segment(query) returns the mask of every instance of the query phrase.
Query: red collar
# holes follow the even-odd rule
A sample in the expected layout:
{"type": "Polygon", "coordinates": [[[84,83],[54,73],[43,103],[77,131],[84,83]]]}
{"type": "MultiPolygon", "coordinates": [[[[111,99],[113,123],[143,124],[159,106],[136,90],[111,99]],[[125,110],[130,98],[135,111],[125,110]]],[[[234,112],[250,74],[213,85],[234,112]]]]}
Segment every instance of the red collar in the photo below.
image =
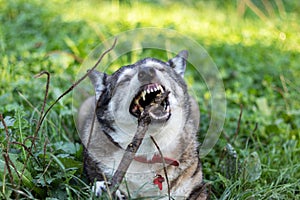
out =
{"type": "MultiPolygon", "coordinates": [[[[151,160],[146,160],[148,159],[142,156],[137,156],[133,159],[136,161],[143,163],[153,164],[156,163],[163,163],[163,161],[161,157],[162,156],[156,155],[155,154],[151,160]]],[[[179,161],[171,158],[165,157],[164,156],[165,163],[170,165],[177,166],[175,167],[179,166],[179,161]]]]}
{"type": "MultiPolygon", "coordinates": [[[[158,163],[163,163],[163,161],[162,157],[158,155],[154,155],[152,159],[150,160],[146,160],[148,159],[142,156],[136,156],[135,155],[134,160],[138,162],[151,164],[158,163]]],[[[160,190],[162,190],[162,185],[165,180],[160,174],[158,174],[154,177],[153,184],[157,185],[160,190]]],[[[170,165],[177,166],[175,167],[179,166],[179,161],[176,160],[171,158],[165,157],[164,156],[165,163],[170,165]]]]}

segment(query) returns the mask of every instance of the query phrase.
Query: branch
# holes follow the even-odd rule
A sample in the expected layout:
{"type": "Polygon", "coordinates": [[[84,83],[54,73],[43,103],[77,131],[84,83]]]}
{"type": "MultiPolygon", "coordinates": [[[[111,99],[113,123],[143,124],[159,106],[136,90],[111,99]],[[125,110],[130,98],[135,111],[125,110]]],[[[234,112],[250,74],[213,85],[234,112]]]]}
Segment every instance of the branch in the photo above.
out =
{"type": "Polygon", "coordinates": [[[142,113],[138,120],[138,125],[137,130],[131,142],[127,147],[119,165],[111,180],[111,191],[113,191],[113,195],[115,193],[123,179],[131,163],[134,158],[137,151],[148,129],[148,127],[152,120],[149,114],[155,107],[155,105],[160,105],[162,101],[166,98],[167,98],[170,92],[168,91],[167,91],[161,95],[156,97],[153,104],[148,105],[142,113]]]}
{"type": "MultiPolygon", "coordinates": [[[[36,128],[31,146],[30,147],[25,160],[23,168],[21,171],[21,175],[22,177],[24,173],[29,159],[29,154],[31,154],[31,151],[35,142],[37,134],[38,133],[45,118],[49,112],[60,99],[70,92],[80,83],[99,65],[102,60],[104,56],[114,49],[115,46],[117,41],[117,38],[115,38],[114,42],[111,47],[102,53],[97,61],[93,67],[89,71],[73,84],[62,94],[55,100],[45,112],[43,115],[43,113],[47,99],[49,85],[50,83],[50,74],[47,72],[42,72],[35,76],[35,77],[39,77],[44,74],[47,74],[48,76],[46,88],[46,92],[45,94],[44,101],[41,112],[41,115],[36,128]]],[[[21,185],[22,181],[20,178],[18,187],[21,185]]]]}
{"type": "Polygon", "coordinates": [[[240,112],[238,120],[236,129],[234,139],[233,141],[235,141],[238,135],[240,129],[240,125],[243,112],[243,106],[244,105],[240,104],[240,112]]]}
{"type": "MultiPolygon", "coordinates": [[[[114,49],[115,46],[117,41],[117,38],[115,38],[113,45],[103,53],[101,55],[98,60],[92,68],[83,76],[73,84],[62,94],[54,101],[46,111],[42,118],[41,119],[41,125],[45,118],[48,113],[57,102],[63,97],[70,92],[81,82],[88,76],[91,72],[92,71],[99,65],[105,55],[114,49]]],[[[40,127],[39,126],[37,131],[39,131],[40,127]]]]}
{"type": "Polygon", "coordinates": [[[122,181],[131,163],[134,158],[137,151],[148,129],[148,125],[150,124],[151,120],[151,119],[148,112],[144,112],[144,114],[139,120],[137,130],[130,144],[128,145],[119,165],[111,181],[111,191],[115,192],[122,181]]]}
{"type": "Polygon", "coordinates": [[[5,169],[9,170],[8,171],[11,183],[14,185],[14,181],[13,176],[11,171],[9,162],[10,160],[9,154],[10,144],[10,137],[8,129],[4,119],[2,113],[0,113],[0,120],[4,128],[6,134],[7,146],[4,150],[4,153],[1,155],[3,156],[5,160],[5,165],[6,163],[4,170],[4,177],[6,176],[5,169]]]}
{"type": "Polygon", "coordinates": [[[43,71],[33,77],[35,78],[39,78],[43,75],[45,74],[47,75],[47,79],[45,93],[42,107],[40,112],[40,116],[35,132],[32,143],[30,148],[32,148],[33,145],[35,145],[35,141],[39,130],[42,122],[42,118],[44,113],[45,107],[47,101],[49,89],[50,81],[50,73],[46,71],[43,71]]]}

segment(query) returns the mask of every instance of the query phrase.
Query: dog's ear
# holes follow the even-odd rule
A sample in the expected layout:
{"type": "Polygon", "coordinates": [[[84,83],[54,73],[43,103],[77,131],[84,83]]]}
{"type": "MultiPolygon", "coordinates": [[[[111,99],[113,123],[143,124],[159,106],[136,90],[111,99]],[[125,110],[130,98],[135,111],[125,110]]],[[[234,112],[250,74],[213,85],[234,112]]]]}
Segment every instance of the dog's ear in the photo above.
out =
{"type": "Polygon", "coordinates": [[[186,50],[184,50],[180,52],[176,55],[177,56],[171,59],[167,62],[183,79],[184,75],[186,68],[186,61],[188,57],[188,51],[186,50]]]}
{"type": "Polygon", "coordinates": [[[102,73],[98,71],[94,70],[92,70],[88,75],[88,76],[90,79],[94,87],[96,100],[98,100],[102,93],[105,87],[105,80],[107,76],[105,73],[102,73]]]}

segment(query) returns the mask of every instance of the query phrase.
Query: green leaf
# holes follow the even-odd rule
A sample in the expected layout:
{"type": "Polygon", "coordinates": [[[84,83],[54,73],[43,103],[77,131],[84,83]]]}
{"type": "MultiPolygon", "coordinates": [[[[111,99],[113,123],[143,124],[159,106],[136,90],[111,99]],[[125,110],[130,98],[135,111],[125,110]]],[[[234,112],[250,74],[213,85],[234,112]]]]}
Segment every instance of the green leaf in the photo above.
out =
{"type": "MultiPolygon", "coordinates": [[[[24,171],[23,170],[24,166],[25,165],[20,162],[16,160],[16,155],[14,154],[9,154],[8,153],[9,157],[14,165],[14,167],[10,165],[9,166],[12,173],[12,176],[15,181],[18,180],[19,180],[19,176],[21,176],[22,182],[25,186],[31,189],[32,189],[39,194],[42,194],[43,192],[41,189],[35,186],[32,180],[33,180],[31,173],[30,173],[26,167],[24,171]],[[22,173],[23,172],[23,175],[22,173]]],[[[6,173],[6,176],[9,176],[7,169],[5,172],[6,162],[2,160],[0,160],[0,178],[3,179],[4,173],[6,173]]]]}
{"type": "Polygon", "coordinates": [[[63,152],[68,154],[75,155],[78,150],[80,150],[80,145],[78,143],[66,142],[58,142],[54,144],[55,149],[59,151],[63,151],[63,152]]]}
{"type": "Polygon", "coordinates": [[[268,105],[267,99],[264,97],[260,97],[262,98],[257,98],[256,101],[256,103],[260,112],[264,115],[266,116],[270,116],[271,114],[271,110],[269,106],[268,105]]]}
{"type": "Polygon", "coordinates": [[[271,124],[266,126],[266,130],[265,130],[267,134],[276,134],[280,133],[280,129],[279,129],[278,125],[274,124],[271,124]]]}
{"type": "Polygon", "coordinates": [[[247,181],[252,182],[257,180],[260,178],[262,171],[261,163],[260,160],[259,156],[257,152],[253,152],[245,159],[244,164],[244,174],[243,172],[244,177],[247,181]]]}
{"type": "MultiPolygon", "coordinates": [[[[15,120],[16,122],[15,118],[14,118],[10,116],[6,116],[4,119],[4,121],[7,127],[11,127],[14,126],[15,120]]],[[[2,123],[0,123],[0,129],[3,129],[4,127],[2,123]]]]}

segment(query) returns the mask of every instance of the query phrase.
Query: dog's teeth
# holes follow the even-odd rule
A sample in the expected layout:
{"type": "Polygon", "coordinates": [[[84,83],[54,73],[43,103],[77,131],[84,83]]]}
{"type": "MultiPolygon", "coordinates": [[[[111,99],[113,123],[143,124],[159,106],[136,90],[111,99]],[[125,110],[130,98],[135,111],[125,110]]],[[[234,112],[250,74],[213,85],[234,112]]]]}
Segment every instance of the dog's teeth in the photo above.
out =
{"type": "Polygon", "coordinates": [[[161,85],[159,85],[159,88],[163,94],[164,90],[161,85]]]}
{"type": "Polygon", "coordinates": [[[152,118],[156,120],[158,120],[167,119],[169,114],[167,112],[165,115],[161,116],[157,116],[150,112],[151,113],[149,113],[152,118]]]}
{"type": "Polygon", "coordinates": [[[166,112],[169,113],[170,111],[170,106],[168,105],[166,109],[166,112]]]}
{"type": "Polygon", "coordinates": [[[147,93],[149,94],[150,93],[150,89],[147,89],[147,93]]]}
{"type": "Polygon", "coordinates": [[[152,88],[149,90],[152,92],[154,92],[154,89],[152,88]]]}
{"type": "Polygon", "coordinates": [[[151,112],[149,113],[152,118],[158,120],[159,118],[152,113],[151,112]]]}
{"type": "Polygon", "coordinates": [[[145,101],[146,97],[145,99],[146,93],[146,91],[143,91],[141,95],[143,100],[145,101]]]}
{"type": "Polygon", "coordinates": [[[154,87],[154,90],[155,92],[159,90],[158,89],[157,87],[154,87]]]}

